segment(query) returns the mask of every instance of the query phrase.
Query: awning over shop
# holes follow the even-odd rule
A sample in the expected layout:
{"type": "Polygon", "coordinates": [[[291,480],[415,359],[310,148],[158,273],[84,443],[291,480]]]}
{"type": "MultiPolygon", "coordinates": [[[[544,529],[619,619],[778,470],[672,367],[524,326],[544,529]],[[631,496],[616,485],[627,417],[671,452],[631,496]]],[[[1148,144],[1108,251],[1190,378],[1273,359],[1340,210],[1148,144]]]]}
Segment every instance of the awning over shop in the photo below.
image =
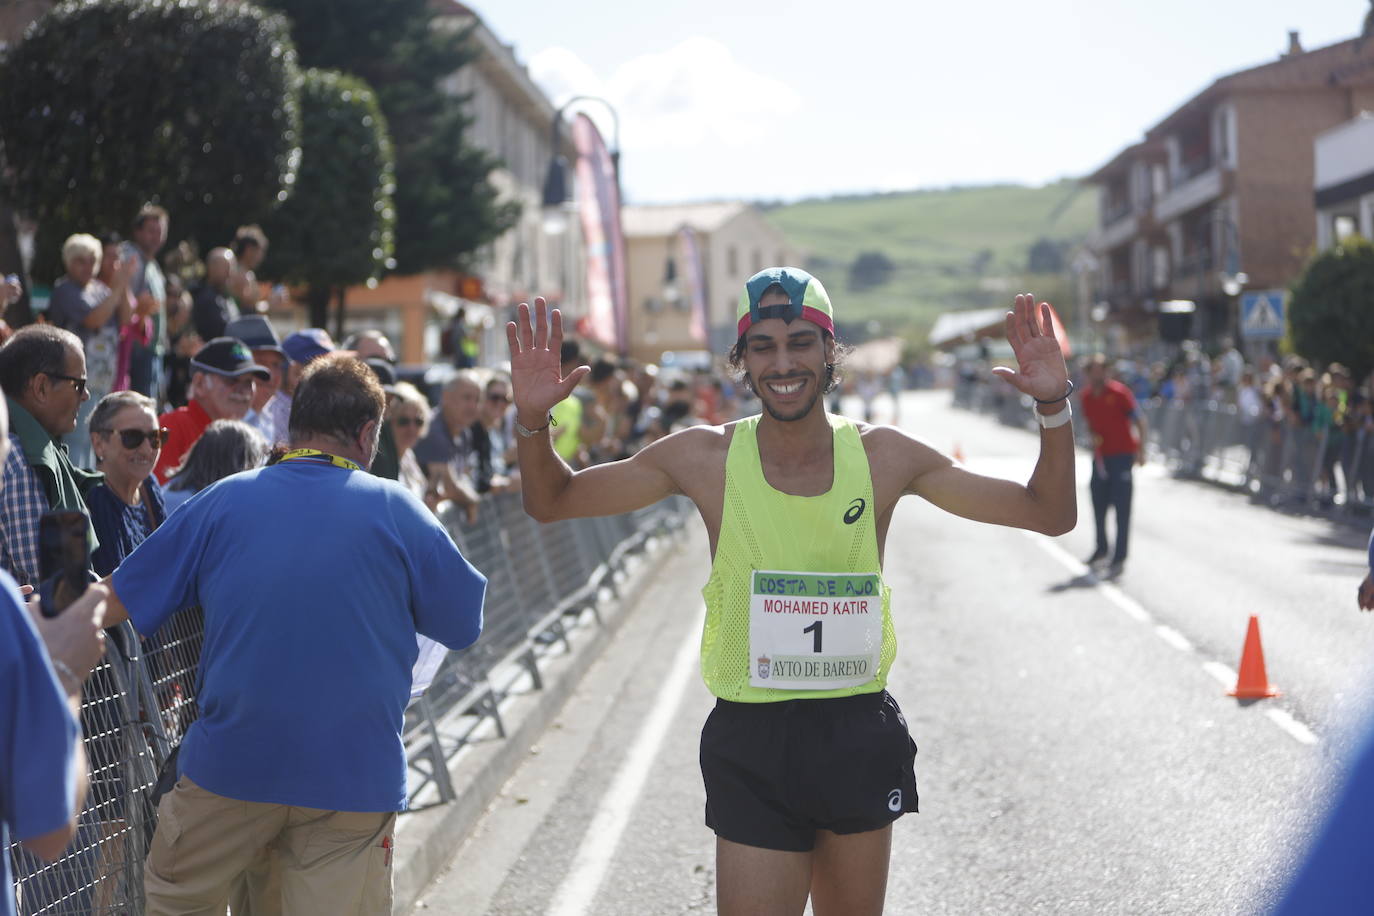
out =
{"type": "Polygon", "coordinates": [[[850,371],[878,375],[890,373],[901,362],[902,339],[893,337],[872,340],[856,345],[844,360],[845,368],[850,371]]]}
{"type": "Polygon", "coordinates": [[[1004,338],[1006,309],[978,309],[942,313],[937,318],[929,337],[930,344],[938,348],[945,349],[986,338],[1004,338]]]}

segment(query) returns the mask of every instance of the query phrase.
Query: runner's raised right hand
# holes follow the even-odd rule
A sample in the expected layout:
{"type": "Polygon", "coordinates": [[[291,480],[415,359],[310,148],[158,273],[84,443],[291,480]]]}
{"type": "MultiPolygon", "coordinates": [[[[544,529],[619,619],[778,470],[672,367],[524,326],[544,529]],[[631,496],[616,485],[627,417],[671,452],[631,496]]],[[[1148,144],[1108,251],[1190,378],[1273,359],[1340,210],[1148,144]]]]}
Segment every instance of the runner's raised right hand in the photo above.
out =
{"type": "Polygon", "coordinates": [[[536,297],[534,304],[534,319],[532,323],[530,304],[520,303],[516,321],[507,323],[506,329],[511,355],[511,376],[513,400],[517,410],[517,420],[531,429],[544,425],[552,407],[568,397],[591,368],[584,365],[576,368],[565,378],[561,375],[562,319],[559,309],[552,310],[551,317],[546,314],[546,300],[536,297]]]}

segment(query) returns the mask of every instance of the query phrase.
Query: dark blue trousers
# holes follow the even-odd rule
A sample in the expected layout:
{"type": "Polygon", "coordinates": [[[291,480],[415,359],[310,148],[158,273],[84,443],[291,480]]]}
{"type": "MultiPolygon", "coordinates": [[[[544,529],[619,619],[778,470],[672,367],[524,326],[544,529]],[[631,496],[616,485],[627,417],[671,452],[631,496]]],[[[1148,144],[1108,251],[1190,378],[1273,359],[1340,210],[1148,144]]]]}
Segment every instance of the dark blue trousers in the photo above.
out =
{"type": "Polygon", "coordinates": [[[1132,470],[1135,460],[1134,454],[1111,455],[1094,461],[1090,487],[1096,525],[1096,555],[1106,555],[1109,549],[1106,527],[1108,508],[1114,509],[1116,518],[1116,541],[1112,561],[1113,565],[1123,563],[1127,557],[1133,485],[1132,480],[1132,470]]]}

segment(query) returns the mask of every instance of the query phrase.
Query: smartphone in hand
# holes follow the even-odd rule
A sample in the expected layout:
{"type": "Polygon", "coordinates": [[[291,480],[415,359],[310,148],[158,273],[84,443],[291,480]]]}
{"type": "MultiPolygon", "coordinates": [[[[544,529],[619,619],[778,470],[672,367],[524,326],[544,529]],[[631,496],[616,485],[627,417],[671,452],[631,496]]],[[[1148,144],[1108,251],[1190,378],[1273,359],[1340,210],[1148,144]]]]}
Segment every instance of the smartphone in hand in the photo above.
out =
{"type": "Polygon", "coordinates": [[[71,510],[52,510],[40,516],[39,533],[39,563],[40,581],[39,590],[42,614],[54,618],[85,592],[90,580],[89,573],[90,559],[87,535],[88,519],[83,512],[71,510]]]}

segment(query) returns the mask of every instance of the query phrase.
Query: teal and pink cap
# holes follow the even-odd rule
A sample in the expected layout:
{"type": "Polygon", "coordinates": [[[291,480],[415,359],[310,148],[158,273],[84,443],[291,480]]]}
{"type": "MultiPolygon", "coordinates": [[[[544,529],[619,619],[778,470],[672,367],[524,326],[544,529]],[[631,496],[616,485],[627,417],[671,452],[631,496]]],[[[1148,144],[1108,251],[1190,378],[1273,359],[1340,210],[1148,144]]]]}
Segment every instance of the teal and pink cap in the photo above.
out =
{"type": "Polygon", "coordinates": [[[739,302],[738,315],[738,333],[742,336],[753,323],[770,318],[781,318],[787,322],[800,318],[811,322],[834,335],[833,306],[821,282],[805,271],[794,267],[775,267],[760,271],[747,281],[739,302]],[[765,292],[775,285],[780,287],[789,298],[788,303],[760,307],[759,302],[765,292]]]}

